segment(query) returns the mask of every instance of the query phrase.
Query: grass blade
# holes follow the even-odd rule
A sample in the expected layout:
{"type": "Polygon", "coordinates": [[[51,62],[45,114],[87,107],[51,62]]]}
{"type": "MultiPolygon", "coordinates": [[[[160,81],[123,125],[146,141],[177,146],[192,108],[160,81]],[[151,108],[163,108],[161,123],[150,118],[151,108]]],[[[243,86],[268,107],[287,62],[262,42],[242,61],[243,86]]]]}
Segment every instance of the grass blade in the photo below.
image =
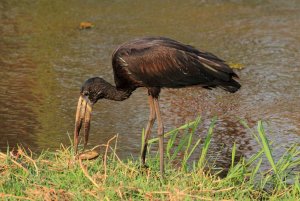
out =
{"type": "Polygon", "coordinates": [[[202,118],[198,117],[195,122],[189,135],[188,144],[187,144],[184,156],[184,161],[183,159],[182,167],[186,166],[187,161],[195,149],[198,145],[200,143],[201,139],[200,139],[196,142],[196,146],[194,146],[193,145],[192,150],[189,151],[192,141],[194,135],[199,124],[201,120],[201,119],[202,118]]]}
{"type": "MultiPolygon", "coordinates": [[[[178,131],[186,129],[194,125],[197,121],[197,120],[190,122],[181,126],[178,128],[176,128],[164,134],[164,137],[167,137],[174,134],[174,132],[175,134],[177,130],[178,131]]],[[[159,140],[159,138],[152,138],[154,139],[150,139],[148,142],[149,144],[155,142],[159,140]]]]}
{"type": "Polygon", "coordinates": [[[232,149],[232,154],[231,158],[232,158],[231,164],[231,168],[235,167],[234,166],[235,159],[236,153],[236,144],[235,141],[232,149]]]}
{"type": "Polygon", "coordinates": [[[182,150],[184,146],[188,140],[188,137],[190,136],[186,135],[180,140],[180,141],[178,146],[176,148],[170,160],[171,161],[173,161],[181,150],[182,150]]]}
{"type": "Polygon", "coordinates": [[[201,138],[199,138],[196,143],[191,150],[185,159],[184,163],[186,163],[188,159],[189,159],[196,148],[197,148],[201,141],[201,138]]]}
{"type": "MultiPolygon", "coordinates": [[[[145,129],[142,130],[141,141],[141,149],[140,152],[142,156],[143,147],[144,147],[145,133],[145,129]]],[[[146,151],[147,151],[147,150],[146,149],[146,151]]]]}
{"type": "Polygon", "coordinates": [[[250,183],[253,183],[254,181],[255,175],[256,175],[258,171],[261,166],[262,160],[262,159],[261,157],[257,164],[255,168],[251,173],[250,179],[250,183]]]}
{"type": "Polygon", "coordinates": [[[204,164],[207,153],[211,140],[212,135],[213,133],[213,129],[215,125],[217,118],[215,117],[213,118],[208,130],[208,133],[205,139],[204,144],[202,149],[200,158],[198,162],[198,168],[202,169],[204,166],[204,164]]]}
{"type": "Polygon", "coordinates": [[[257,131],[258,129],[259,136],[261,140],[262,143],[262,147],[267,158],[272,168],[276,175],[278,175],[277,167],[276,167],[272,154],[269,144],[268,139],[267,140],[266,136],[262,123],[262,121],[259,121],[258,124],[257,131]]]}
{"type": "Polygon", "coordinates": [[[178,133],[178,132],[179,131],[175,132],[175,134],[171,136],[171,137],[168,141],[166,149],[166,153],[169,159],[171,156],[170,155],[170,151],[173,146],[178,133]]]}

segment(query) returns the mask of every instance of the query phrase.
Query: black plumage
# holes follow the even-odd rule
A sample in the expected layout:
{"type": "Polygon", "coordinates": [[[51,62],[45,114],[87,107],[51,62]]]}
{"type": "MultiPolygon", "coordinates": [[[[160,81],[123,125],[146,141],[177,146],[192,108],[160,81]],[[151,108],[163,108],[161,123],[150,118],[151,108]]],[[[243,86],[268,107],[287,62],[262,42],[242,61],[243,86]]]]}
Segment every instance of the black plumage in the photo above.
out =
{"type": "Polygon", "coordinates": [[[112,61],[114,72],[116,87],[121,89],[139,87],[166,87],[175,88],[194,85],[199,85],[207,88],[219,86],[230,92],[234,92],[241,86],[231,77],[238,77],[225,62],[209,52],[202,52],[192,47],[167,38],[159,37],[151,38],[143,38],[134,40],[124,44],[117,48],[113,55],[112,61]]]}
{"type": "Polygon", "coordinates": [[[110,84],[101,78],[90,78],[82,86],[80,98],[78,102],[74,135],[75,152],[77,151],[78,137],[83,120],[85,123],[85,146],[87,142],[89,129],[89,122],[92,105],[102,98],[120,101],[127,99],[136,88],[145,86],[148,90],[150,109],[150,115],[148,124],[145,133],[146,137],[143,149],[142,160],[144,165],[145,159],[148,138],[149,138],[152,126],[156,118],[158,119],[158,134],[160,138],[160,146],[161,172],[163,175],[163,124],[161,120],[158,101],[159,94],[162,88],[178,88],[195,85],[208,89],[219,87],[232,93],[236,92],[241,86],[237,81],[232,78],[239,78],[228,65],[221,59],[211,53],[201,51],[193,47],[165,37],[146,37],[130,41],[119,46],[114,52],[112,56],[112,65],[116,87],[110,84]]]}

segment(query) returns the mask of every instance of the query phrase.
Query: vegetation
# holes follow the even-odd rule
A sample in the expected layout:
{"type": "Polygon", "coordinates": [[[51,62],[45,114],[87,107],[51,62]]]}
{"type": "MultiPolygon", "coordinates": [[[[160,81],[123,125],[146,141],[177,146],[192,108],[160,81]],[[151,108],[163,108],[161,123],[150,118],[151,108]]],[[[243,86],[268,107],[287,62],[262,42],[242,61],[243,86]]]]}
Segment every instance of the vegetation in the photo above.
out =
{"type": "MultiPolygon", "coordinates": [[[[300,155],[299,144],[291,145],[277,162],[273,157],[270,143],[266,137],[262,121],[258,122],[257,130],[251,130],[244,121],[243,123],[246,129],[250,129],[254,137],[262,147],[257,153],[248,159],[242,158],[236,162],[236,145],[233,146],[231,166],[226,176],[220,178],[217,172],[213,171],[207,161],[206,155],[208,151],[216,120],[214,118],[202,143],[201,139],[195,140],[194,134],[200,122],[200,118],[165,134],[169,136],[166,148],[166,176],[162,179],[159,174],[159,157],[155,154],[149,154],[147,161],[149,168],[140,168],[139,161],[133,159],[121,160],[116,154],[117,136],[113,137],[108,143],[97,147],[103,155],[94,160],[74,160],[72,147],[67,148],[62,145],[60,149],[55,152],[46,151],[38,156],[21,148],[14,152],[0,153],[0,200],[263,200],[267,199],[274,200],[300,200],[299,168],[300,164],[300,155]],[[190,157],[197,147],[201,147],[201,152],[198,161],[189,161],[190,157]],[[261,165],[263,160],[267,161],[271,168],[267,170],[262,170],[261,165]],[[178,159],[179,153],[183,154],[179,164],[178,159]],[[183,132],[179,141],[176,135],[183,132]],[[176,147],[173,142],[178,142],[176,147]]],[[[149,142],[154,143],[158,139],[153,139],[149,142]]]]}

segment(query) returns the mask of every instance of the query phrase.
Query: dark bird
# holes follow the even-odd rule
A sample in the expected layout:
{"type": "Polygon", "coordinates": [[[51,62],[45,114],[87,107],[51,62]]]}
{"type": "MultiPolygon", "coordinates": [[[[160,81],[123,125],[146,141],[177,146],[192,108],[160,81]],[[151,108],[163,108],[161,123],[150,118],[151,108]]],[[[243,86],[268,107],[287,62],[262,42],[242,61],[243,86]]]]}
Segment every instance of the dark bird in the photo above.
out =
{"type": "Polygon", "coordinates": [[[198,50],[190,45],[186,45],[171,39],[163,37],[145,37],[130,41],[119,46],[112,55],[112,64],[114,76],[115,87],[103,79],[98,77],[91,78],[85,81],[81,89],[77,108],[75,124],[74,139],[74,146],[75,154],[77,153],[79,133],[82,125],[84,126],[84,148],[88,140],[92,107],[98,100],[103,99],[122,101],[130,97],[133,91],[140,87],[146,87],[148,90],[148,98],[150,109],[150,114],[148,123],[145,132],[145,139],[141,157],[142,165],[145,165],[145,160],[148,140],[151,132],[151,128],[157,118],[158,124],[158,129],[160,160],[160,171],[163,176],[164,169],[163,142],[164,128],[160,112],[158,97],[162,88],[180,88],[195,85],[208,89],[218,87],[232,93],[236,92],[241,86],[238,82],[232,78],[239,78],[228,65],[221,59],[211,53],[198,50]]]}

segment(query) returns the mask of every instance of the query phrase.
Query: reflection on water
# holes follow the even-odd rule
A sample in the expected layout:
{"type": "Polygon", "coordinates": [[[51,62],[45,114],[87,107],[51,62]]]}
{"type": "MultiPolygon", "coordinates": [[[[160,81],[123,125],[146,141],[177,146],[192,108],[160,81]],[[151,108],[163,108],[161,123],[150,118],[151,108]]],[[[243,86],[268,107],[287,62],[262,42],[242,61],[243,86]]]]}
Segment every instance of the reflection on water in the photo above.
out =
{"type": "MultiPolygon", "coordinates": [[[[72,135],[76,103],[82,82],[89,77],[99,75],[112,82],[111,54],[117,45],[135,37],[149,35],[158,35],[167,36],[214,53],[228,61],[245,64],[246,68],[237,72],[241,78],[242,88],[237,94],[228,94],[219,89],[210,91],[195,87],[183,89],[164,89],[161,95],[161,102],[163,117],[167,130],[194,119],[201,114],[204,122],[199,129],[198,135],[204,138],[211,118],[216,115],[219,117],[209,155],[220,164],[228,164],[233,141],[237,143],[238,155],[248,156],[257,151],[258,147],[250,133],[239,124],[239,119],[246,119],[252,127],[260,119],[266,120],[269,137],[274,141],[276,155],[281,154],[290,142],[299,142],[300,136],[300,59],[300,2],[291,0],[279,2],[245,1],[192,1],[144,1],[71,1],[0,1],[0,71],[1,75],[0,96],[0,150],[4,151],[8,145],[12,146],[21,143],[35,151],[58,148],[60,143],[70,144],[68,134],[72,135]],[[95,27],[89,30],[78,30],[81,21],[92,21],[95,27]]],[[[93,113],[90,146],[105,142],[115,134],[120,133],[119,148],[123,157],[139,154],[141,128],[146,124],[148,115],[147,94],[145,89],[138,89],[131,98],[123,102],[102,101],[96,104],[93,113]]]]}

